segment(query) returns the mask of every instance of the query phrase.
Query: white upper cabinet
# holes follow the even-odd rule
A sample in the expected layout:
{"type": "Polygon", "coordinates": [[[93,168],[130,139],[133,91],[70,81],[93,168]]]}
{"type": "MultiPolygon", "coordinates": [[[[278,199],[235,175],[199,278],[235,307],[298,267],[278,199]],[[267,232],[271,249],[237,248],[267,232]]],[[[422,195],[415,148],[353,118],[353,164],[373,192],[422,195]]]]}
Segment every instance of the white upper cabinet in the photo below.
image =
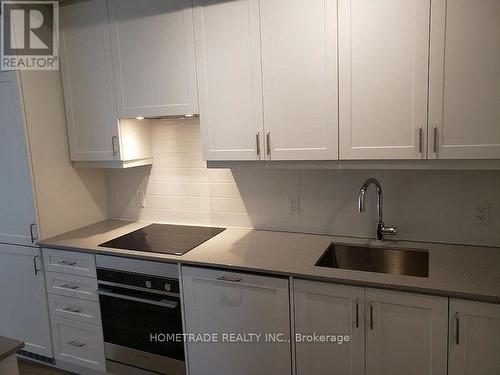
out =
{"type": "Polygon", "coordinates": [[[429,156],[433,158],[450,159],[500,159],[500,2],[493,0],[439,0],[433,2],[432,12],[430,69],[429,156]]]}
{"type": "Polygon", "coordinates": [[[260,3],[263,85],[264,121],[266,140],[266,153],[269,160],[331,160],[338,159],[338,96],[337,67],[337,0],[264,0],[260,3]]]}
{"type": "Polygon", "coordinates": [[[499,354],[500,342],[500,305],[453,299],[450,299],[450,306],[449,333],[449,375],[493,375],[500,374],[500,358],[499,354]]]}
{"type": "MultiPolygon", "coordinates": [[[[0,189],[0,242],[27,245],[32,244],[32,238],[29,227],[36,222],[35,216],[33,189],[26,134],[23,115],[24,111],[21,100],[18,80],[16,72],[0,72],[0,125],[1,129],[0,144],[0,174],[1,178],[0,189]]],[[[36,229],[31,227],[32,231],[36,229]]]]}
{"type": "Polygon", "coordinates": [[[327,343],[323,342],[309,342],[305,340],[296,340],[296,361],[297,375],[329,375],[333,374],[352,375],[364,375],[365,328],[364,317],[364,288],[300,280],[294,280],[295,336],[303,337],[309,335],[350,335],[350,340],[340,344],[336,342],[327,343]]]}
{"type": "Polygon", "coordinates": [[[116,160],[120,157],[116,152],[116,144],[119,135],[118,131],[111,53],[106,1],[100,0],[92,0],[70,3],[60,7],[61,28],[60,32],[61,58],[61,65],[71,157],[72,161],[105,161],[116,160]]]}
{"type": "Polygon", "coordinates": [[[366,289],[366,375],[447,375],[447,341],[448,299],[443,297],[429,296],[385,290],[366,289]]]}
{"type": "Polygon", "coordinates": [[[426,152],[428,67],[430,0],[380,0],[376,1],[354,0],[339,0],[339,113],[340,159],[412,159],[423,158],[426,152]]]}
{"type": "Polygon", "coordinates": [[[198,113],[192,5],[189,0],[108,0],[109,17],[118,117],[125,118],[142,116],[149,117],[181,115],[198,113]]]}
{"type": "Polygon", "coordinates": [[[250,274],[183,266],[182,274],[186,333],[199,334],[216,334],[218,339],[211,342],[203,342],[187,341],[188,352],[189,370],[190,375],[220,375],[224,374],[253,375],[257,374],[268,375],[291,375],[291,361],[289,291],[287,279],[261,276],[250,274]],[[253,342],[228,342],[224,334],[246,335],[247,339],[249,333],[260,335],[260,340],[253,336],[253,342]],[[284,341],[272,342],[265,334],[272,334],[284,341]]]}
{"type": "Polygon", "coordinates": [[[257,160],[264,157],[263,134],[262,85],[259,21],[259,0],[238,0],[230,1],[194,0],[194,22],[200,114],[200,120],[203,142],[203,157],[208,160],[257,160]]]}
{"type": "Polygon", "coordinates": [[[61,29],[60,33],[61,53],[61,65],[71,160],[77,162],[105,162],[109,164],[95,163],[90,165],[108,167],[123,167],[148,164],[152,163],[150,129],[147,123],[134,120],[119,120],[116,109],[110,34],[108,22],[108,10],[105,0],[91,0],[67,3],[61,6],[61,29]]]}

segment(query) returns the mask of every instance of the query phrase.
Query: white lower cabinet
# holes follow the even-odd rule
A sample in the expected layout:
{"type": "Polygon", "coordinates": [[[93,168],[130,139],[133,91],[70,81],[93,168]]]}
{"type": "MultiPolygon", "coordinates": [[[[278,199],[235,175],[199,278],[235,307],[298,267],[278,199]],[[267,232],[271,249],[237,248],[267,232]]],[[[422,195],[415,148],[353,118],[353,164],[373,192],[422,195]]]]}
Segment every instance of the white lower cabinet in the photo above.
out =
{"type": "MultiPolygon", "coordinates": [[[[290,335],[289,292],[288,279],[193,267],[182,267],[182,275],[186,333],[203,334],[210,333],[217,334],[219,340],[205,343],[188,341],[188,360],[190,375],[224,375],[228,374],[249,375],[291,375],[291,346],[289,341],[290,335]],[[223,334],[241,334],[240,339],[253,339],[253,342],[225,342],[231,339],[223,334]],[[276,337],[285,342],[266,342],[266,334],[282,334],[276,337]],[[256,337],[250,337],[249,334],[261,334],[260,340],[256,342],[256,337]]],[[[239,337],[233,337],[236,341],[239,337]]]]}
{"type": "Polygon", "coordinates": [[[51,317],[55,356],[56,360],[61,360],[65,362],[97,370],[105,371],[105,360],[103,348],[103,337],[102,328],[98,326],[74,321],[57,317],[51,317]]]}
{"type": "Polygon", "coordinates": [[[0,246],[0,335],[17,339],[25,342],[24,350],[47,357],[52,357],[52,348],[44,274],[41,270],[42,266],[40,251],[38,248],[1,244],[0,246]]]}
{"type": "Polygon", "coordinates": [[[385,375],[445,375],[447,367],[447,330],[448,298],[438,297],[392,291],[368,289],[356,287],[298,280],[294,282],[295,318],[295,334],[350,335],[350,341],[341,344],[320,342],[304,343],[296,342],[297,375],[350,374],[385,375]]]}
{"type": "Polygon", "coordinates": [[[87,253],[47,249],[42,249],[45,269],[54,352],[57,367],[81,374],[100,374],[106,372],[103,334],[97,286],[95,256],[87,253]]]}
{"type": "Polygon", "coordinates": [[[98,301],[97,284],[97,280],[93,278],[77,276],[72,275],[46,271],[47,287],[48,293],[53,294],[60,295],[82,299],[96,302],[98,301]]]}
{"type": "Polygon", "coordinates": [[[72,320],[98,325],[102,325],[101,320],[100,308],[99,303],[74,298],[51,294],[48,295],[49,304],[49,309],[50,315],[72,320]]]}
{"type": "Polygon", "coordinates": [[[295,331],[297,375],[328,375],[332,374],[355,375],[364,375],[364,354],[365,346],[364,329],[365,325],[363,316],[364,306],[364,288],[300,280],[294,280],[295,331]],[[320,335],[350,336],[349,342],[321,342],[319,338],[311,341],[315,334],[320,335]]]}
{"type": "Polygon", "coordinates": [[[448,298],[384,290],[366,289],[366,306],[365,310],[366,320],[366,375],[445,375],[447,371],[447,334],[448,298]]]}
{"type": "Polygon", "coordinates": [[[500,305],[454,299],[450,299],[449,335],[449,375],[495,375],[500,374],[500,357],[499,353],[500,345],[500,305]]]}

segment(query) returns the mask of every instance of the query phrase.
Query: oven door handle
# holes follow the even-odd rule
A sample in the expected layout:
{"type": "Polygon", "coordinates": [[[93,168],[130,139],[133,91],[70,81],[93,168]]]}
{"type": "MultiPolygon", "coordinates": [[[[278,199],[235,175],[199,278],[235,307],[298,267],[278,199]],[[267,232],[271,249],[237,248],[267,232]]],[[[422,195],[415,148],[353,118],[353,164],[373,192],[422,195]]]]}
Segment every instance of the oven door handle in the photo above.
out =
{"type": "Polygon", "coordinates": [[[110,292],[104,289],[98,289],[98,294],[100,295],[118,298],[137,302],[164,307],[168,308],[173,309],[177,308],[179,304],[177,301],[172,301],[164,299],[157,301],[149,299],[130,296],[123,294],[118,293],[110,292]]]}

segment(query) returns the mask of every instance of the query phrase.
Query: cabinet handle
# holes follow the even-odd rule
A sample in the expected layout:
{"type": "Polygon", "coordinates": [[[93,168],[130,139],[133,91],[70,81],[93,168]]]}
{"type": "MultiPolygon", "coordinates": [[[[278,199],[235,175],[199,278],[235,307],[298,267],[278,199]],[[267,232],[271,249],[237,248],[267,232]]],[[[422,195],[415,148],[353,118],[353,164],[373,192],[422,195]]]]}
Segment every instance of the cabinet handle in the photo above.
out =
{"type": "Polygon", "coordinates": [[[371,301],[370,304],[370,330],[373,330],[373,301],[371,301]]]}
{"type": "Polygon", "coordinates": [[[460,324],[459,313],[456,313],[456,345],[460,345],[460,324]]]}
{"type": "Polygon", "coordinates": [[[77,347],[84,347],[85,345],[86,344],[74,341],[69,341],[71,342],[67,342],[66,344],[77,347]]]}
{"type": "Polygon", "coordinates": [[[434,126],[433,131],[433,151],[436,155],[438,151],[438,130],[437,126],[434,126]]]}
{"type": "Polygon", "coordinates": [[[37,225],[34,223],[32,224],[30,224],[30,231],[31,243],[35,243],[36,240],[38,240],[38,238],[39,237],[35,236],[34,227],[37,225]]]}
{"type": "Polygon", "coordinates": [[[66,261],[62,260],[64,261],[59,261],[58,264],[68,266],[73,266],[77,264],[77,262],[73,261],[66,261]]]}
{"type": "Polygon", "coordinates": [[[261,153],[260,146],[260,132],[257,132],[256,135],[256,150],[257,156],[261,157],[260,156],[260,151],[261,153]]]}
{"type": "Polygon", "coordinates": [[[39,269],[37,267],[37,262],[38,254],[37,256],[34,256],[33,260],[34,270],[34,274],[36,277],[39,271],[39,269]]]}
{"type": "Polygon", "coordinates": [[[82,311],[82,309],[75,309],[71,307],[67,307],[63,309],[62,310],[64,311],[74,313],[78,313],[82,311]]]}
{"type": "Polygon", "coordinates": [[[79,288],[79,286],[78,285],[62,284],[64,285],[60,285],[59,287],[64,289],[68,289],[75,290],[79,288]]]}
{"type": "Polygon", "coordinates": [[[116,136],[112,136],[112,148],[113,156],[117,156],[118,154],[118,137],[116,136]]]}
{"type": "Polygon", "coordinates": [[[356,328],[359,328],[359,302],[360,301],[356,300],[355,311],[356,316],[355,319],[356,324],[356,328]]]}
{"type": "Polygon", "coordinates": [[[270,132],[267,132],[266,137],[266,145],[267,155],[269,156],[271,153],[271,142],[270,138],[271,138],[270,132]]]}
{"type": "Polygon", "coordinates": [[[419,142],[418,151],[421,155],[423,152],[423,128],[421,127],[419,127],[418,132],[419,142]]]}
{"type": "Polygon", "coordinates": [[[217,280],[230,282],[234,282],[236,283],[241,282],[242,279],[240,278],[235,278],[231,277],[221,276],[222,277],[217,277],[217,280]]]}

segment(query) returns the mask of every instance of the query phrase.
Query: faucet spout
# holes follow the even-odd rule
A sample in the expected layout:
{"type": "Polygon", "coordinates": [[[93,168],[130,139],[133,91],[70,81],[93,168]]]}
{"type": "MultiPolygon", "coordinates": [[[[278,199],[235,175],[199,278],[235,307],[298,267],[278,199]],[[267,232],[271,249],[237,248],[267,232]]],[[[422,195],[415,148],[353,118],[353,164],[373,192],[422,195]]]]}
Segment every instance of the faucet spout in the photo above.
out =
{"type": "Polygon", "coordinates": [[[370,178],[365,181],[361,187],[358,199],[358,208],[360,213],[365,212],[365,196],[366,192],[370,185],[374,185],[376,189],[377,193],[377,209],[378,213],[377,230],[377,240],[381,242],[384,238],[384,235],[396,235],[397,231],[396,227],[385,227],[383,220],[383,192],[382,187],[380,183],[376,178],[370,178]]]}
{"type": "Polygon", "coordinates": [[[380,183],[377,179],[373,178],[368,178],[363,184],[360,190],[359,196],[358,203],[359,212],[361,213],[365,212],[365,195],[368,188],[372,183],[375,187],[377,192],[377,204],[378,218],[379,222],[383,222],[383,192],[382,187],[380,183]]]}

